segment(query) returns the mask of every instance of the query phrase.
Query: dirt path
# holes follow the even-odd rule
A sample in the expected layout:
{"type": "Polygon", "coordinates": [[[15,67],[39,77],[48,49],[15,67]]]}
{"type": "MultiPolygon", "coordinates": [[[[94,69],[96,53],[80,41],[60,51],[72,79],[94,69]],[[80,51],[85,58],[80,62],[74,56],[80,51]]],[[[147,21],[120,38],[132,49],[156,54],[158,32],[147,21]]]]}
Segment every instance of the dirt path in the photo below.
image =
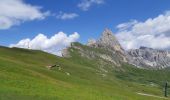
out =
{"type": "Polygon", "coordinates": [[[156,97],[157,98],[168,99],[168,98],[163,97],[154,95],[142,93],[137,93],[137,94],[145,96],[156,97]]]}

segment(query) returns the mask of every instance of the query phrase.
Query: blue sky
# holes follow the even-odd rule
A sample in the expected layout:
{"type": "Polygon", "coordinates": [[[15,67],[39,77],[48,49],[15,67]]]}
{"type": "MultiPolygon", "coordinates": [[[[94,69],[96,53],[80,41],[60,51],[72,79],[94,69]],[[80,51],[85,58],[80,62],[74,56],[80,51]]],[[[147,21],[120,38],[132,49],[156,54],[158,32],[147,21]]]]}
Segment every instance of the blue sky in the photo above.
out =
{"type": "MultiPolygon", "coordinates": [[[[156,19],[160,14],[165,15],[165,12],[170,10],[170,0],[13,0],[26,5],[30,5],[32,7],[41,7],[34,9],[38,9],[39,13],[43,14],[44,18],[36,17],[32,20],[29,16],[33,13],[26,13],[27,16],[23,19],[20,17],[16,17],[18,24],[13,24],[7,28],[0,28],[0,45],[10,46],[10,44],[14,44],[23,39],[27,38],[32,39],[41,33],[49,38],[60,31],[62,31],[66,34],[69,35],[76,32],[80,35],[79,42],[86,43],[89,38],[98,38],[103,30],[106,28],[110,28],[113,32],[121,35],[122,36],[118,35],[118,38],[122,39],[123,42],[122,34],[121,34],[120,29],[116,27],[122,23],[127,24],[136,21],[135,25],[134,24],[130,26],[132,31],[133,27],[134,26],[139,23],[145,23],[149,18],[156,19]],[[60,18],[65,14],[71,14],[75,17],[64,18],[60,18]],[[88,7],[83,8],[83,3],[89,3],[88,7]],[[77,6],[82,4],[82,6],[77,6]],[[46,15],[43,13],[47,13],[46,15]]],[[[2,8],[0,11],[0,18],[5,16],[2,12],[2,8]]],[[[163,48],[169,48],[169,41],[167,42],[168,46],[163,48]]],[[[0,24],[1,23],[3,19],[0,19],[0,24]]],[[[8,18],[11,18],[10,15],[8,15],[8,18]]],[[[126,45],[126,42],[121,44],[126,45]]],[[[4,27],[1,24],[0,27],[4,27]]],[[[130,31],[129,29],[125,31],[130,31]]],[[[5,1],[11,1],[7,0],[5,1]]],[[[4,1],[6,0],[1,0],[4,1]]],[[[148,45],[151,46],[153,45],[148,45]]]]}

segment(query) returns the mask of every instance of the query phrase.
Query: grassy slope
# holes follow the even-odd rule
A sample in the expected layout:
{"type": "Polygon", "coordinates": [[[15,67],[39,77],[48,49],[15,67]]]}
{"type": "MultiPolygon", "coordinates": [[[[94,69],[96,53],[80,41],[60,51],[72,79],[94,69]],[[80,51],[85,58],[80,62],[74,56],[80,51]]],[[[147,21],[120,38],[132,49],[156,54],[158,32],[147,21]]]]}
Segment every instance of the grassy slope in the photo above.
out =
{"type": "Polygon", "coordinates": [[[158,76],[157,72],[142,70],[130,67],[126,65],[124,66],[122,71],[118,71],[113,68],[109,64],[105,66],[110,70],[105,77],[102,77],[102,72],[100,72],[97,60],[88,60],[82,57],[77,54],[76,50],[73,50],[72,54],[72,58],[67,59],[54,56],[40,51],[36,51],[13,48],[13,49],[8,48],[0,47],[0,100],[152,100],[150,99],[157,100],[162,100],[158,98],[143,96],[136,94],[136,92],[142,92],[162,96],[162,90],[160,85],[162,81],[169,77],[168,72],[165,73],[168,77],[160,77],[162,76],[156,77],[158,76]],[[55,68],[50,70],[45,67],[52,64],[56,64],[60,65],[61,69],[55,68]],[[150,86],[149,81],[153,79],[158,81],[154,83],[159,85],[150,86]],[[66,74],[66,73],[70,73],[70,76],[66,74]],[[161,81],[157,80],[161,79],[161,81]]]}

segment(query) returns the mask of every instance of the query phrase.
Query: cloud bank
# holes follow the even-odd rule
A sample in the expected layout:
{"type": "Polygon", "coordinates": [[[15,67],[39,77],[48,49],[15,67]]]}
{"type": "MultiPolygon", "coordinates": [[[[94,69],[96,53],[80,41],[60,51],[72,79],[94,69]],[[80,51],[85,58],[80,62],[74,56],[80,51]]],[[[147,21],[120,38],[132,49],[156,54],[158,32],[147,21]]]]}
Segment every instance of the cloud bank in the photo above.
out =
{"type": "Polygon", "coordinates": [[[81,1],[78,5],[78,7],[84,11],[90,10],[89,9],[90,7],[94,5],[97,5],[105,3],[104,2],[104,0],[81,0],[81,1]]]}
{"type": "Polygon", "coordinates": [[[31,49],[38,50],[42,50],[46,52],[54,54],[59,56],[63,55],[61,54],[61,50],[69,46],[70,46],[71,43],[77,41],[79,37],[79,34],[76,32],[75,32],[72,34],[68,36],[66,36],[68,35],[62,32],[60,32],[58,33],[53,36],[49,38],[43,34],[38,34],[35,38],[31,39],[27,38],[27,39],[20,40],[17,44],[11,44],[10,47],[15,47],[31,49]]]}
{"type": "Polygon", "coordinates": [[[139,48],[140,46],[144,46],[153,48],[158,49],[170,49],[170,11],[168,11],[163,14],[161,14],[154,18],[150,18],[143,22],[142,22],[135,20],[129,21],[131,22],[124,23],[117,25],[117,29],[119,30],[116,34],[116,36],[119,40],[122,45],[125,49],[130,49],[139,48]]]}
{"type": "Polygon", "coordinates": [[[43,12],[41,11],[41,7],[37,6],[32,6],[34,5],[27,4],[22,0],[0,0],[0,29],[7,29],[15,25],[19,25],[19,24],[24,22],[26,21],[39,20],[43,19],[50,14],[47,10],[47,12],[43,12]]]}

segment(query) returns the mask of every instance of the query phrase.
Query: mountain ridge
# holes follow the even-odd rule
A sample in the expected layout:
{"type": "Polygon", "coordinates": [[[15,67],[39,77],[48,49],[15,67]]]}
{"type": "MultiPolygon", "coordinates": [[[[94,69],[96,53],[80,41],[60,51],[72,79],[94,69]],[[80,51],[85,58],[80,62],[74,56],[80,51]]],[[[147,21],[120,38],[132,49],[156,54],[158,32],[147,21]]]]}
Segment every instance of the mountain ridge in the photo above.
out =
{"type": "MultiPolygon", "coordinates": [[[[127,50],[123,49],[123,48],[116,37],[114,35],[112,31],[108,29],[105,29],[100,38],[97,40],[92,39],[88,41],[88,42],[86,45],[93,48],[98,48],[106,50],[108,52],[110,52],[110,55],[106,55],[103,53],[104,56],[100,56],[100,57],[113,62],[118,62],[113,64],[117,64],[119,67],[121,63],[128,63],[134,65],[139,68],[156,69],[160,69],[170,67],[170,52],[166,50],[159,50],[147,47],[142,46],[138,49],[133,49],[127,50]]],[[[68,54],[67,50],[65,50],[65,53],[68,54]]],[[[87,55],[88,55],[87,51],[86,54],[87,55]]],[[[74,45],[70,45],[73,46],[74,48],[74,45]]],[[[102,54],[97,54],[100,55],[102,54]]],[[[82,51],[81,53],[83,53],[82,51]]],[[[94,52],[93,54],[95,54],[94,52]]]]}

